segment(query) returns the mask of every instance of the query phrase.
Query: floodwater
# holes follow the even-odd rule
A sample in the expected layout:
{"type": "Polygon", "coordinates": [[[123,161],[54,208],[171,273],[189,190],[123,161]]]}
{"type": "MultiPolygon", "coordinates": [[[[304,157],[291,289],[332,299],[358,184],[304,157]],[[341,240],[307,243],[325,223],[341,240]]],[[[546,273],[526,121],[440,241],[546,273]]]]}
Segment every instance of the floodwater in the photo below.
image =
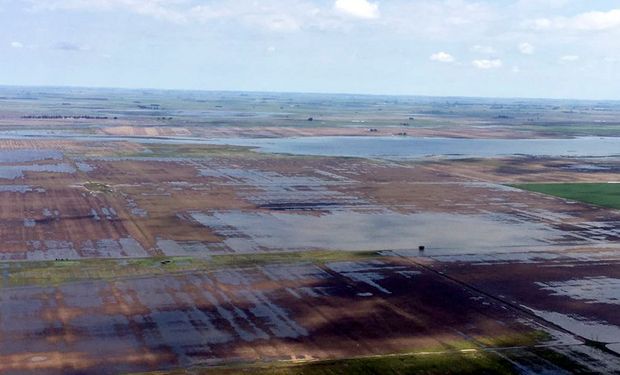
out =
{"type": "Polygon", "coordinates": [[[530,307],[525,306],[535,314],[540,317],[557,325],[569,331],[577,334],[588,339],[606,343],[612,343],[617,344],[620,340],[620,327],[605,322],[593,321],[584,317],[573,315],[569,316],[561,313],[534,309],[530,307]]]}
{"type": "Polygon", "coordinates": [[[545,290],[551,291],[552,295],[565,296],[578,300],[586,301],[586,303],[600,303],[620,305],[620,279],[605,277],[590,277],[590,278],[548,282],[547,283],[537,282],[536,284],[545,290]]]}
{"type": "Polygon", "coordinates": [[[613,156],[620,156],[620,137],[582,137],[562,139],[476,139],[394,136],[335,136],[268,138],[209,138],[162,136],[158,137],[89,135],[64,132],[52,134],[35,130],[26,131],[0,131],[0,139],[70,139],[76,141],[127,141],[144,144],[208,144],[238,146],[257,148],[260,152],[302,155],[359,157],[398,158],[418,158],[431,156],[466,157],[492,157],[518,155],[559,157],[564,156],[602,157],[613,156]]]}
{"type": "Polygon", "coordinates": [[[254,147],[262,152],[300,155],[398,158],[439,156],[464,157],[491,157],[517,155],[544,156],[580,156],[599,157],[620,155],[620,137],[584,137],[568,139],[469,139],[447,138],[394,137],[334,136],[330,137],[270,138],[230,138],[213,140],[215,144],[254,147]]]}
{"type": "Polygon", "coordinates": [[[326,249],[353,251],[397,249],[417,249],[419,245],[425,245],[428,254],[477,252],[518,251],[524,247],[533,247],[543,245],[562,235],[558,232],[541,223],[516,222],[506,215],[466,215],[439,213],[403,214],[385,210],[380,212],[364,212],[338,211],[316,215],[279,212],[264,213],[237,211],[218,211],[207,213],[196,212],[192,214],[193,219],[226,238],[224,244],[235,252],[252,252],[266,249],[277,250],[326,249]]]}
{"type": "Polygon", "coordinates": [[[58,160],[62,159],[63,155],[62,152],[56,150],[38,149],[19,149],[15,150],[0,150],[0,162],[7,163],[19,163],[37,161],[45,160],[49,159],[58,160]]]}
{"type": "Polygon", "coordinates": [[[76,169],[72,166],[66,163],[61,163],[57,164],[45,164],[23,165],[0,165],[0,179],[15,179],[24,177],[24,172],[40,172],[63,173],[75,173],[76,169]]]}

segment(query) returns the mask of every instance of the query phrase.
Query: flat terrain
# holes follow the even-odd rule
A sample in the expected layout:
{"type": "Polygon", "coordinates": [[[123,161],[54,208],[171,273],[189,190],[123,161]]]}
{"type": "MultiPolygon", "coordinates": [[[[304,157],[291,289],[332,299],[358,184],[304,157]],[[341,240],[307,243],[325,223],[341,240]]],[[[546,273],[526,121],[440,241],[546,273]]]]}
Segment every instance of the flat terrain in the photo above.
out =
{"type": "Polygon", "coordinates": [[[533,191],[556,196],[572,200],[584,202],[604,207],[620,209],[620,184],[612,183],[572,183],[550,184],[529,184],[513,185],[516,187],[531,191],[533,191]]]}
{"type": "Polygon", "coordinates": [[[616,312],[620,299],[620,212],[617,205],[620,158],[615,153],[592,155],[592,142],[599,140],[612,150],[620,132],[618,102],[589,102],[242,93],[218,93],[0,87],[0,373],[277,373],[283,374],[388,373],[620,373],[620,321],[616,312]],[[553,145],[554,155],[525,150],[505,155],[489,138],[514,145],[524,140],[570,139],[575,136],[612,138],[587,138],[587,148],[566,150],[563,142],[553,145]],[[429,148],[421,136],[442,143],[465,139],[494,147],[477,154],[407,151],[411,140],[429,148]],[[301,140],[325,152],[309,154],[295,147],[288,154],[240,144],[242,140],[274,145],[301,140]],[[344,156],[345,148],[365,143],[381,151],[386,141],[399,149],[399,154],[344,156]]]}

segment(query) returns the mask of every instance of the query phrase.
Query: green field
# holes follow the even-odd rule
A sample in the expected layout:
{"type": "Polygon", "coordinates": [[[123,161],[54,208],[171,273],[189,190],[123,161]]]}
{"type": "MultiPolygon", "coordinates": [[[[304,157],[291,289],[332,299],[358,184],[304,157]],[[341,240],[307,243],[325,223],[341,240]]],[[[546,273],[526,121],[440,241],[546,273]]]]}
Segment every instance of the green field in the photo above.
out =
{"type": "MultiPolygon", "coordinates": [[[[229,375],[235,374],[272,375],[333,375],[342,374],[371,375],[390,374],[394,375],[423,374],[518,374],[508,361],[494,353],[481,351],[466,353],[431,353],[427,355],[413,354],[350,359],[301,363],[289,362],[285,361],[278,363],[201,368],[195,368],[189,371],[184,369],[165,373],[167,374],[184,375],[189,373],[196,374],[206,374],[229,375]]],[[[163,375],[164,372],[142,373],[142,375],[163,375]]]]}
{"type": "Polygon", "coordinates": [[[244,254],[230,254],[216,255],[204,258],[180,257],[160,257],[125,259],[90,259],[51,261],[30,261],[0,262],[0,268],[4,273],[5,277],[0,278],[0,288],[26,286],[57,286],[65,283],[90,280],[110,280],[128,277],[141,277],[181,273],[210,271],[225,268],[236,268],[251,267],[268,264],[302,262],[317,264],[340,261],[363,260],[381,256],[378,252],[368,251],[351,252],[345,251],[320,251],[244,254]]]}
{"type": "Polygon", "coordinates": [[[568,199],[592,204],[609,208],[620,209],[620,184],[604,183],[529,183],[527,184],[518,184],[510,186],[522,189],[546,194],[568,199]]]}
{"type": "Polygon", "coordinates": [[[429,375],[442,374],[519,374],[519,370],[512,363],[512,359],[525,358],[531,360],[533,356],[549,363],[554,370],[580,374],[589,373],[583,366],[564,355],[545,348],[520,348],[502,352],[501,356],[496,351],[487,350],[429,352],[423,352],[393,355],[306,362],[282,361],[274,363],[238,364],[209,367],[199,366],[187,369],[180,369],[163,372],[157,371],[131,375],[161,375],[165,374],[178,375],[200,375],[204,374],[219,375],[245,374],[260,375],[379,375],[387,374],[396,375],[422,374],[429,375]]]}

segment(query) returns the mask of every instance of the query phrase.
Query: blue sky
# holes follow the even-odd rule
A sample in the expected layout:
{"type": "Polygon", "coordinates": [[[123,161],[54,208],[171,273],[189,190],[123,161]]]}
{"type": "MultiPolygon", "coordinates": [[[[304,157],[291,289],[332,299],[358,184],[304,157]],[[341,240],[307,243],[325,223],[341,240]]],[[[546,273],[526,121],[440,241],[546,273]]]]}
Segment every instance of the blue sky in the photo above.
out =
{"type": "Polygon", "coordinates": [[[482,96],[620,99],[620,1],[566,0],[239,0],[0,0],[0,85],[55,85],[217,90],[332,92],[458,96],[482,96]]]}

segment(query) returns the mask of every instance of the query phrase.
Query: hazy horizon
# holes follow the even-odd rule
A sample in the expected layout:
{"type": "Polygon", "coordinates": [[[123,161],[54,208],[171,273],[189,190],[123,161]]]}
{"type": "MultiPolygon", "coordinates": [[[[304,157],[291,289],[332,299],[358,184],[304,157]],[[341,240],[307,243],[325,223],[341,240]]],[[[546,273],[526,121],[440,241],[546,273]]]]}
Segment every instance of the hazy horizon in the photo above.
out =
{"type": "Polygon", "coordinates": [[[572,101],[583,102],[620,102],[620,99],[575,98],[567,97],[541,97],[509,96],[485,96],[463,95],[438,95],[412,94],[369,93],[359,92],[319,92],[285,91],[249,90],[221,89],[198,89],[176,88],[134,87],[92,86],[49,85],[10,85],[0,84],[0,88],[33,89],[76,90],[80,89],[89,90],[109,90],[132,91],[177,92],[218,93],[240,93],[255,94],[294,95],[358,96],[362,97],[415,98],[442,99],[461,99],[484,100],[491,100],[495,99],[502,100],[549,101],[568,102],[572,101]]]}
{"type": "Polygon", "coordinates": [[[164,0],[0,0],[0,85],[13,86],[119,88],[133,89],[313,93],[367,95],[592,100],[620,100],[620,6],[617,1],[533,0],[472,1],[468,0],[416,1],[354,0],[234,1],[164,0]]]}

